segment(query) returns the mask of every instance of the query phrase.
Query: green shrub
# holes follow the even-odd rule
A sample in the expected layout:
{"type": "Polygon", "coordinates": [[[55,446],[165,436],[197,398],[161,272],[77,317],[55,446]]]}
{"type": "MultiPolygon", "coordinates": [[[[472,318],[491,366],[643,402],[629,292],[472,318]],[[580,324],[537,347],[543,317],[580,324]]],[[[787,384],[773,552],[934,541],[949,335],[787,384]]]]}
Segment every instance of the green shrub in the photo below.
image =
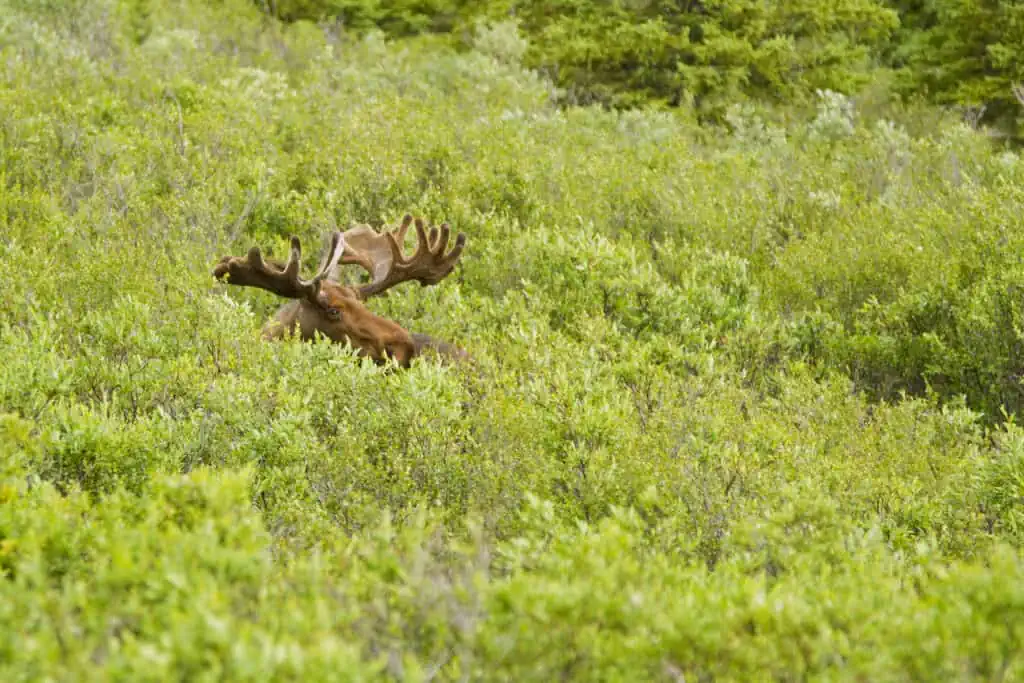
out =
{"type": "Polygon", "coordinates": [[[879,121],[861,101],[823,89],[810,119],[789,118],[790,110],[723,104],[724,127],[700,126],[688,112],[560,107],[556,84],[525,68],[531,50],[510,27],[481,29],[463,53],[426,38],[402,42],[270,19],[251,2],[46,3],[0,0],[0,260],[0,630],[0,679],[725,679],[1020,679],[1021,480],[1019,418],[1020,158],[939,112],[908,108],[879,121]],[[258,329],[282,302],[264,291],[224,287],[209,276],[213,262],[257,244],[279,256],[294,233],[308,246],[349,221],[392,222],[408,211],[451,224],[470,239],[460,266],[437,288],[399,287],[370,306],[406,327],[465,346],[474,360],[449,367],[424,358],[402,372],[375,366],[337,344],[261,341],[258,329]]]}

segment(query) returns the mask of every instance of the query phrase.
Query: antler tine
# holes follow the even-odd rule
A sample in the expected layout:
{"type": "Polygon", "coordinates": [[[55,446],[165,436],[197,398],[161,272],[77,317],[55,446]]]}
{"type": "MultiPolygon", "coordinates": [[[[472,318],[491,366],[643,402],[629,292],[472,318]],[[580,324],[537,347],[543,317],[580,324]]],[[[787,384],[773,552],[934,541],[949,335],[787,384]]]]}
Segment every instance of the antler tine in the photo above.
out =
{"type": "MultiPolygon", "coordinates": [[[[301,262],[301,244],[299,240],[295,235],[290,238],[290,249],[289,258],[283,271],[286,281],[297,286],[299,282],[298,274],[301,262]]],[[[269,274],[274,274],[264,265],[263,270],[269,274]]]]}
{"type": "MultiPolygon", "coordinates": [[[[449,273],[460,257],[467,241],[465,234],[460,232],[456,237],[455,245],[444,259],[449,273]]],[[[450,235],[450,227],[448,223],[443,223],[440,230],[440,239],[437,248],[437,253],[442,254],[447,246],[450,235]]]]}
{"type": "Polygon", "coordinates": [[[429,237],[426,231],[424,222],[422,218],[415,218],[415,227],[417,235],[417,246],[416,250],[411,258],[407,260],[403,259],[395,261],[404,265],[407,263],[414,262],[423,258],[425,254],[433,253],[431,247],[431,240],[436,239],[437,227],[432,228],[429,237]]]}
{"type": "MultiPolygon", "coordinates": [[[[398,228],[386,232],[382,235],[386,240],[391,253],[391,261],[389,265],[389,271],[395,264],[405,262],[405,258],[402,253],[404,242],[408,229],[413,222],[413,218],[411,214],[406,214],[402,222],[398,228]]],[[[419,240],[416,255],[418,255],[422,246],[423,228],[423,222],[421,218],[416,218],[415,223],[419,240]]],[[[371,279],[375,281],[379,279],[377,271],[379,264],[375,264],[371,270],[371,279]]]]}
{"type": "Polygon", "coordinates": [[[343,235],[340,231],[333,231],[330,236],[328,242],[328,247],[324,254],[319,267],[311,282],[318,285],[324,279],[330,276],[341,259],[345,250],[345,243],[343,235]]]}
{"type": "Polygon", "coordinates": [[[434,251],[437,252],[439,246],[442,250],[444,245],[446,245],[450,236],[450,228],[448,223],[443,223],[440,227],[440,229],[434,228],[431,231],[431,243],[434,251]]]}
{"type": "Polygon", "coordinates": [[[413,221],[413,216],[410,214],[405,214],[402,222],[399,227],[393,232],[397,233],[396,239],[400,245],[403,244],[408,230],[413,221]]]}

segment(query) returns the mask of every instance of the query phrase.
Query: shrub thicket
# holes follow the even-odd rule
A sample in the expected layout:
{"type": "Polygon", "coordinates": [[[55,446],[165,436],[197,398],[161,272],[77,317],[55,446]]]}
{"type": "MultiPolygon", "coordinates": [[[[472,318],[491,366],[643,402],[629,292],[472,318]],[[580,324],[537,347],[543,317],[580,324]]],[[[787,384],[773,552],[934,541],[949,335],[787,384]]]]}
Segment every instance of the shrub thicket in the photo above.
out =
{"type": "Polygon", "coordinates": [[[894,110],[878,120],[835,91],[822,91],[810,122],[781,129],[742,103],[726,108],[723,128],[700,128],[681,113],[558,108],[555,86],[519,64],[507,35],[479,33],[479,49],[458,53],[424,40],[396,43],[266,18],[251,2],[0,2],[0,405],[0,618],[0,679],[308,679],[1013,680],[1021,678],[1024,634],[1024,434],[1020,429],[1023,161],[941,114],[894,110]],[[469,348],[475,363],[447,368],[428,361],[391,373],[330,344],[262,343],[258,327],[279,303],[263,291],[225,289],[209,277],[215,258],[258,243],[280,254],[290,233],[314,244],[327,228],[354,220],[393,221],[407,211],[450,221],[471,240],[459,269],[438,287],[401,289],[373,305],[376,311],[469,348]]]}

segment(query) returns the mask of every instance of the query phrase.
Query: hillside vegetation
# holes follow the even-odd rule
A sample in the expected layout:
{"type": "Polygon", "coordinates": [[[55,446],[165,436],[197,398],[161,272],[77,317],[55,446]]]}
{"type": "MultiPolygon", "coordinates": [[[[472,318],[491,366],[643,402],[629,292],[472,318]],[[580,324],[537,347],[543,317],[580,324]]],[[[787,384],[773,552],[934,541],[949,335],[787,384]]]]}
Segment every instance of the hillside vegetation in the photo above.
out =
{"type": "Polygon", "coordinates": [[[1017,0],[697,0],[548,0],[541,2],[501,0],[252,0],[263,12],[286,21],[315,20],[358,33],[379,29],[395,37],[429,33],[460,49],[500,46],[562,87],[561,101],[624,107],[667,104],[692,106],[703,120],[721,121],[728,106],[741,100],[806,105],[818,90],[829,89],[850,93],[868,83],[885,83],[890,95],[960,107],[1018,141],[1024,137],[1024,116],[1012,88],[1024,81],[1024,4],[1017,0]],[[495,24],[504,28],[481,45],[474,29],[495,24]]]}
{"type": "Polygon", "coordinates": [[[252,1],[0,0],[0,591],[0,680],[667,680],[1011,681],[1024,679],[1024,432],[1017,424],[1024,402],[1024,159],[945,110],[811,89],[806,112],[769,110],[737,96],[711,124],[696,104],[667,110],[566,107],[565,89],[527,66],[529,39],[506,24],[476,26],[458,49],[434,35],[392,40],[379,32],[273,19],[252,1]],[[217,258],[259,245],[280,256],[294,233],[308,246],[349,221],[393,223],[407,212],[450,223],[470,240],[458,270],[436,287],[405,286],[372,303],[375,312],[468,349],[473,362],[446,366],[423,359],[404,372],[376,366],[337,344],[261,341],[258,330],[281,302],[264,291],[224,287],[209,275],[217,258]]]}

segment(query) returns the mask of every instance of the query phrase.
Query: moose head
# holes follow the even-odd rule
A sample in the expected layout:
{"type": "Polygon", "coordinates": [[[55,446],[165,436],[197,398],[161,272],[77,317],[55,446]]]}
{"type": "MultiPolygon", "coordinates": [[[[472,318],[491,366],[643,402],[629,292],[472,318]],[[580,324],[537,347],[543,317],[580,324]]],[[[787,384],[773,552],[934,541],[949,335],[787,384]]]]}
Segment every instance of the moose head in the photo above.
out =
{"type": "Polygon", "coordinates": [[[422,219],[406,215],[399,227],[379,233],[367,224],[358,225],[344,232],[336,231],[329,236],[328,247],[314,276],[306,281],[299,277],[301,246],[298,238],[292,236],[289,259],[286,264],[264,260],[259,248],[253,246],[245,257],[224,256],[213,270],[214,277],[234,285],[260,288],[294,301],[283,306],[263,330],[264,339],[276,339],[298,332],[303,340],[313,339],[318,333],[337,343],[350,343],[359,353],[381,364],[390,358],[407,368],[413,359],[427,351],[458,360],[466,355],[461,349],[421,334],[411,334],[395,322],[373,314],[363,302],[404,281],[416,280],[423,286],[437,284],[451,272],[460,257],[466,241],[465,234],[459,233],[452,248],[448,250],[450,229],[447,223],[427,230],[422,219]],[[356,264],[369,272],[370,280],[367,284],[350,286],[340,283],[338,270],[340,264],[356,264]],[[417,248],[411,257],[403,256],[402,249],[407,232],[414,223],[418,240],[417,248]]]}

